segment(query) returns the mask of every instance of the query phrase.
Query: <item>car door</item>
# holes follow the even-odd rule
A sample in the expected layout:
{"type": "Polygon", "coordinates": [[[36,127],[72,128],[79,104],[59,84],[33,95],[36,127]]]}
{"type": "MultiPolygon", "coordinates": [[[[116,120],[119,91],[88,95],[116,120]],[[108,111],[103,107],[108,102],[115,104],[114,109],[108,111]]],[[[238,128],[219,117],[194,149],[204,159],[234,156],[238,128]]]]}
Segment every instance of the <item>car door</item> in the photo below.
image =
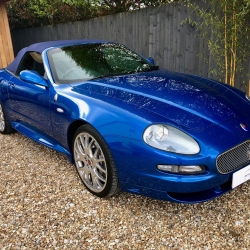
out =
{"type": "Polygon", "coordinates": [[[26,126],[42,131],[47,134],[52,135],[51,123],[50,114],[50,88],[26,82],[19,78],[19,73],[23,70],[31,70],[35,71],[41,75],[45,73],[42,62],[40,61],[41,57],[38,59],[30,53],[27,53],[24,57],[19,66],[16,75],[11,78],[9,84],[8,91],[12,113],[12,118],[17,122],[21,123],[26,126]]]}

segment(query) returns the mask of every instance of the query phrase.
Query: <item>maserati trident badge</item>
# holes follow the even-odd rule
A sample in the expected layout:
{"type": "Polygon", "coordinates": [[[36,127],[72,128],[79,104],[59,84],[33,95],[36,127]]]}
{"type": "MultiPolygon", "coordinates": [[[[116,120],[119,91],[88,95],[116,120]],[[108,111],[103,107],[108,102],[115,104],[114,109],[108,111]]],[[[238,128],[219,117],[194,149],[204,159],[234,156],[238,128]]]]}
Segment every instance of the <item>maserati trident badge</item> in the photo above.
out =
{"type": "Polygon", "coordinates": [[[246,127],[247,126],[241,123],[240,125],[241,127],[244,131],[248,131],[248,128],[246,127]]]}

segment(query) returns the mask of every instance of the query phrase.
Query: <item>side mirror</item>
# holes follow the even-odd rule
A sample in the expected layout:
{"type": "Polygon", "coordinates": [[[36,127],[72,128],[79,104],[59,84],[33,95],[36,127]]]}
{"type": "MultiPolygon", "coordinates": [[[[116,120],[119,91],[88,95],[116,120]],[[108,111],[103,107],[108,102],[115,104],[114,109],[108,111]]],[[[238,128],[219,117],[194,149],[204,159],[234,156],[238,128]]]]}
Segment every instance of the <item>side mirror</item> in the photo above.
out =
{"type": "Polygon", "coordinates": [[[46,87],[48,87],[48,85],[45,79],[38,74],[37,72],[28,70],[24,70],[20,72],[20,79],[24,81],[29,83],[36,84],[46,87]]]}
{"type": "Polygon", "coordinates": [[[155,62],[153,58],[152,57],[148,57],[146,60],[153,65],[155,65],[155,62]]]}

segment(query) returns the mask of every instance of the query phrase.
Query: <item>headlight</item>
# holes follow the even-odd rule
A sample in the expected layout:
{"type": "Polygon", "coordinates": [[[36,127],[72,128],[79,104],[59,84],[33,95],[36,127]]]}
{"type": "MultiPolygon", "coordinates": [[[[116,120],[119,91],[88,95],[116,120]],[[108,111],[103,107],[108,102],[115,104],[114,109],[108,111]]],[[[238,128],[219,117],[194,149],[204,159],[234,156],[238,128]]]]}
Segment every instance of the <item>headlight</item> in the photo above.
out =
{"type": "Polygon", "coordinates": [[[152,125],[148,127],[145,131],[143,135],[143,138],[146,143],[151,146],[162,150],[176,153],[181,154],[191,155],[192,154],[196,154],[200,152],[200,148],[197,142],[191,137],[185,133],[171,126],[158,124],[156,125],[152,125]]]}

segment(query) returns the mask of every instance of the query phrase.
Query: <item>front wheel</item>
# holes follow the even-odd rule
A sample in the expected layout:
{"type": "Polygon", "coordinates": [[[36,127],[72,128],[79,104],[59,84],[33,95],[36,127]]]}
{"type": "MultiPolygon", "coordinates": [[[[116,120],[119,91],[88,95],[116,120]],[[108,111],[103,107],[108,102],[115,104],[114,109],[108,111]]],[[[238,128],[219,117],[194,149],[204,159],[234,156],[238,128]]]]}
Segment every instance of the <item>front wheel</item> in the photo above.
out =
{"type": "Polygon", "coordinates": [[[83,183],[88,190],[93,194],[99,197],[105,197],[113,195],[119,191],[119,186],[117,173],[116,168],[109,149],[106,143],[98,132],[94,128],[89,125],[83,125],[78,128],[75,134],[73,142],[73,150],[74,158],[76,169],[83,183]]]}
{"type": "Polygon", "coordinates": [[[8,119],[5,113],[1,102],[0,103],[0,133],[5,134],[11,134],[9,133],[13,132],[13,128],[12,128],[8,119]]]}

